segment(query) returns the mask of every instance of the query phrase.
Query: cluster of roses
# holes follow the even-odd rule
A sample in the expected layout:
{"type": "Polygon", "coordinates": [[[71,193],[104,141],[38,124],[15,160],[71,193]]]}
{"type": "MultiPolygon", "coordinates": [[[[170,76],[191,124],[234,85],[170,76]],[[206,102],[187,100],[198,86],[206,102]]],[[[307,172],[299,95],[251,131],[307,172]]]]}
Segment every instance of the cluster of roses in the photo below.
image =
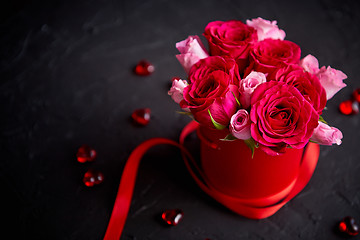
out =
{"type": "Polygon", "coordinates": [[[332,98],[339,90],[346,86],[342,81],[348,77],[342,72],[330,67],[319,67],[318,61],[313,55],[308,55],[302,59],[300,47],[291,41],[284,40],[285,32],[278,28],[276,21],[271,21],[258,18],[243,22],[235,20],[210,22],[205,29],[204,35],[208,42],[209,52],[205,48],[198,36],[190,36],[185,40],[177,43],[176,46],[180,53],[177,57],[188,75],[188,80],[178,79],[174,81],[169,93],[175,102],[179,104],[182,109],[192,115],[200,124],[217,129],[229,129],[228,135],[225,139],[241,139],[246,141],[250,140],[270,155],[277,155],[284,152],[287,147],[302,148],[310,141],[325,145],[341,144],[342,134],[338,129],[329,126],[323,119],[321,115],[328,99],[332,98]]]}

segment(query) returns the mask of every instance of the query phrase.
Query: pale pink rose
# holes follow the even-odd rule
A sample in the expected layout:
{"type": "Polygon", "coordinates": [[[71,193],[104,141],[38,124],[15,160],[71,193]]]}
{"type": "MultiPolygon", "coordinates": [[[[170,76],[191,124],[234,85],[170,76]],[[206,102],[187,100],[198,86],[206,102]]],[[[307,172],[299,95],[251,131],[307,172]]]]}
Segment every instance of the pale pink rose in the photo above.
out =
{"type": "Polygon", "coordinates": [[[325,90],[326,92],[327,100],[331,99],[336,93],[346,86],[346,84],[342,81],[347,78],[346,74],[339,70],[334,69],[329,66],[327,68],[324,66],[318,71],[317,76],[319,79],[321,84],[325,90]]]}
{"type": "Polygon", "coordinates": [[[251,98],[252,93],[253,93],[257,86],[258,86],[262,83],[266,82],[266,77],[264,73],[252,71],[246,78],[241,80],[239,85],[240,99],[241,106],[246,109],[250,106],[251,98]]]}
{"type": "Polygon", "coordinates": [[[332,127],[331,127],[326,124],[322,122],[319,122],[319,124],[315,129],[311,138],[309,139],[319,144],[324,145],[330,145],[335,144],[339,145],[343,142],[341,140],[343,137],[342,133],[339,129],[332,127]]]}
{"type": "Polygon", "coordinates": [[[168,93],[175,102],[179,104],[184,98],[183,95],[183,91],[186,86],[188,86],[188,84],[186,80],[181,80],[182,79],[178,80],[174,80],[172,84],[172,86],[168,92],[168,93]]]}
{"type": "Polygon", "coordinates": [[[327,100],[328,100],[333,97],[336,93],[344,87],[347,85],[342,81],[348,77],[342,72],[342,71],[334,69],[329,66],[327,68],[324,66],[319,69],[319,63],[317,59],[313,56],[309,54],[300,61],[300,66],[306,71],[312,74],[315,74],[319,79],[321,84],[325,90],[326,92],[327,100]]]}
{"type": "Polygon", "coordinates": [[[319,68],[319,63],[317,59],[313,56],[309,54],[307,56],[302,59],[301,58],[300,65],[306,72],[308,72],[312,74],[316,74],[318,73],[320,69],[319,68]]]}
{"type": "Polygon", "coordinates": [[[251,123],[250,119],[249,114],[245,109],[240,109],[231,117],[229,129],[232,135],[237,138],[239,139],[246,140],[250,138],[251,138],[251,131],[250,129],[251,123]]]}
{"type": "Polygon", "coordinates": [[[177,43],[176,42],[176,47],[179,51],[181,54],[176,55],[176,56],[178,60],[184,68],[187,74],[188,73],[189,73],[191,67],[197,62],[201,59],[206,58],[209,56],[209,55],[203,44],[198,36],[189,36],[188,38],[184,40],[177,43]]]}
{"type": "Polygon", "coordinates": [[[268,38],[284,40],[284,39],[286,35],[284,31],[278,28],[277,23],[277,21],[271,21],[263,19],[259,17],[258,18],[246,21],[247,25],[257,29],[258,41],[261,41],[268,38]]]}

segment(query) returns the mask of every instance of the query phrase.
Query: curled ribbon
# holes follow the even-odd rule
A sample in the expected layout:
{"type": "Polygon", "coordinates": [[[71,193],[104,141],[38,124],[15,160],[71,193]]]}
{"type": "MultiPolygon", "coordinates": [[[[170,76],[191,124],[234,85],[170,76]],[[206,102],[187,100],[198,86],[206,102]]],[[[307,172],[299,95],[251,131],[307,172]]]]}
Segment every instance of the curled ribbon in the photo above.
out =
{"type": "MultiPolygon", "coordinates": [[[[141,160],[143,156],[151,147],[164,144],[176,146],[181,150],[184,162],[189,172],[201,189],[219,202],[233,211],[243,216],[254,219],[260,219],[268,217],[274,214],[283,206],[300,192],[306,185],[309,181],[315,169],[318,159],[320,151],[319,145],[314,143],[308,143],[301,163],[298,176],[290,186],[291,189],[288,195],[278,203],[270,205],[265,205],[275,196],[269,196],[265,198],[249,199],[243,199],[225,194],[212,187],[207,178],[192,156],[183,145],[187,136],[198,128],[199,124],[193,121],[188,124],[182,131],[180,135],[179,143],[165,138],[152,138],[142,143],[133,150],[126,163],[120,182],[112,213],[110,219],[104,238],[104,240],[118,240],[123,230],[130,206],[133,192],[135,185],[138,168],[141,160]]],[[[283,190],[288,192],[288,189],[283,190]]]]}

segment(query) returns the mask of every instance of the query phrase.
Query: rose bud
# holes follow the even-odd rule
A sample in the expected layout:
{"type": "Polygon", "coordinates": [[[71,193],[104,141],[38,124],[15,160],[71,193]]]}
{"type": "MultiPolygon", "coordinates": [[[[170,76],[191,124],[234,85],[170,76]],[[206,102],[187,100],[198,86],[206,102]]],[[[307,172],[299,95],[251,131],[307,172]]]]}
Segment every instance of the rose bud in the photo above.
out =
{"type": "Polygon", "coordinates": [[[240,83],[239,89],[240,95],[240,99],[241,107],[245,109],[246,109],[251,106],[250,105],[251,96],[255,89],[262,83],[266,82],[266,77],[264,73],[252,71],[246,78],[241,80],[240,83]]]}
{"type": "Polygon", "coordinates": [[[330,126],[324,123],[319,121],[319,123],[318,127],[316,127],[310,140],[322,145],[330,145],[335,144],[339,145],[343,142],[341,140],[343,137],[342,132],[338,129],[330,126]]]}
{"type": "Polygon", "coordinates": [[[203,44],[198,36],[189,36],[188,38],[184,40],[177,43],[176,44],[176,48],[180,51],[178,52],[182,53],[175,56],[188,74],[191,68],[191,67],[201,59],[208,57],[209,55],[203,44]]]}
{"type": "Polygon", "coordinates": [[[239,139],[246,140],[250,138],[251,138],[251,134],[250,129],[251,123],[250,118],[248,112],[244,109],[240,109],[231,117],[229,129],[231,134],[235,137],[239,139]]]}

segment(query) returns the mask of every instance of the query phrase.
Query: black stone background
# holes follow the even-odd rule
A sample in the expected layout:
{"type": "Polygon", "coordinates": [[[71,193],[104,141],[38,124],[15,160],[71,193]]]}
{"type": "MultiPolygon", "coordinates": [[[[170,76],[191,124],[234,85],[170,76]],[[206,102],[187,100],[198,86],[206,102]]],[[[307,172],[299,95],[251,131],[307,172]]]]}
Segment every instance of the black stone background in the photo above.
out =
{"type": "Polygon", "coordinates": [[[178,106],[166,95],[172,76],[186,77],[175,57],[175,43],[193,34],[201,35],[207,23],[216,20],[238,19],[243,21],[260,16],[266,19],[277,20],[279,27],[287,32],[287,39],[301,45],[303,57],[310,53],[319,59],[320,64],[340,69],[348,75],[347,86],[329,101],[324,116],[327,121],[342,130],[344,137],[342,146],[322,147],[319,162],[311,181],[299,195],[273,216],[262,220],[250,220],[232,213],[202,192],[188,174],[177,149],[167,146],[154,147],[144,158],[141,164],[129,215],[121,239],[216,239],[347,239],[335,234],[334,227],[343,216],[351,215],[360,221],[360,185],[359,116],[344,116],[337,111],[338,103],[349,98],[354,89],[360,87],[359,71],[360,65],[360,6],[358,1],[349,0],[335,1],[316,0],[310,1],[237,1],[233,0],[215,1],[172,1],[168,0],[148,1],[139,0],[117,1],[16,1],[1,2],[0,68],[1,144],[0,176],[2,205],[1,215],[6,224],[2,224],[1,239],[101,239],[104,235],[111,212],[124,164],[131,151],[144,140],[154,137],[165,137],[175,140],[190,118],[176,113],[178,106]],[[185,213],[183,221],[177,227],[165,227],[159,219],[162,209],[182,208],[185,213]],[[151,124],[142,128],[134,127],[129,119],[133,109],[150,106],[152,113],[151,124]],[[99,155],[94,163],[79,164],[75,158],[76,148],[85,143],[94,147],[99,155]],[[105,176],[104,183],[88,189],[82,182],[83,174],[90,168],[102,171],[105,176]],[[151,76],[142,77],[132,74],[132,68],[140,59],[148,59],[157,69],[151,76]],[[10,232],[12,237],[4,237],[10,232]]]}

